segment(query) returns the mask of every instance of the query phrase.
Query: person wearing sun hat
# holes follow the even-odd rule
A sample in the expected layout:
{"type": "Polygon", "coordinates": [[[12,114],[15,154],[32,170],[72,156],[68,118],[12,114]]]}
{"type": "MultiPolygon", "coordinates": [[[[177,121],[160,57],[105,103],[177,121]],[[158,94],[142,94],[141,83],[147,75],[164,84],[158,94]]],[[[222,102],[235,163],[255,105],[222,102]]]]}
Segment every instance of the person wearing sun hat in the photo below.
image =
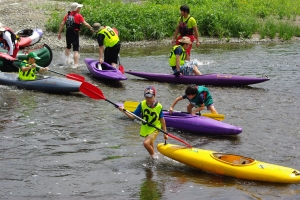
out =
{"type": "Polygon", "coordinates": [[[99,61],[101,65],[104,61],[105,62],[111,65],[116,68],[118,60],[118,56],[120,51],[121,45],[120,40],[118,36],[118,34],[115,28],[111,28],[110,26],[103,26],[102,27],[100,23],[94,23],[92,26],[94,31],[96,34],[99,47],[99,61]],[[105,50],[104,48],[105,45],[105,50]]]}
{"type": "Polygon", "coordinates": [[[34,52],[30,52],[27,56],[27,60],[22,61],[20,64],[19,71],[19,79],[22,80],[27,81],[31,81],[36,79],[36,73],[39,72],[45,72],[49,70],[49,68],[47,67],[41,67],[36,65],[36,61],[42,59],[34,52]]]}
{"type": "MultiPolygon", "coordinates": [[[[19,50],[19,45],[18,43],[16,34],[9,28],[2,25],[4,24],[0,23],[0,42],[2,45],[4,49],[8,50],[7,54],[14,58],[16,58],[17,54],[19,50]]],[[[18,68],[18,66],[11,60],[3,59],[3,65],[0,70],[4,72],[17,72],[18,68]]]]}
{"type": "Polygon", "coordinates": [[[83,16],[79,13],[83,5],[76,2],[73,2],[70,7],[70,11],[65,15],[60,25],[58,33],[58,39],[61,39],[61,33],[65,25],[66,25],[66,47],[65,52],[66,60],[69,60],[70,56],[71,47],[73,46],[74,59],[74,63],[73,68],[74,68],[78,67],[79,61],[79,33],[81,28],[81,24],[85,25],[93,34],[93,30],[89,23],[86,22],[83,16]]]}
{"type": "Polygon", "coordinates": [[[188,75],[192,72],[196,75],[201,75],[200,71],[198,70],[197,66],[190,67],[185,65],[184,65],[186,61],[190,61],[190,56],[186,53],[186,49],[188,48],[191,43],[190,38],[185,36],[179,40],[179,45],[176,45],[172,48],[169,59],[169,64],[172,69],[175,76],[180,76],[181,74],[188,75]]]}
{"type": "MultiPolygon", "coordinates": [[[[133,113],[137,116],[142,116],[143,119],[159,128],[162,128],[166,133],[166,123],[164,118],[163,111],[162,112],[163,107],[155,98],[156,94],[156,90],[153,86],[149,86],[145,88],[144,92],[144,96],[145,100],[141,101],[137,108],[136,109],[133,113]]],[[[141,124],[140,135],[141,136],[145,138],[143,144],[146,149],[150,155],[152,159],[158,159],[158,157],[155,152],[154,147],[154,142],[159,133],[159,131],[155,128],[145,123],[141,124]]],[[[125,113],[129,118],[134,119],[135,117],[129,113],[125,112],[124,112],[124,108],[120,105],[119,110],[121,111],[125,113]]],[[[164,134],[164,140],[168,139],[168,135],[164,134]]]]}

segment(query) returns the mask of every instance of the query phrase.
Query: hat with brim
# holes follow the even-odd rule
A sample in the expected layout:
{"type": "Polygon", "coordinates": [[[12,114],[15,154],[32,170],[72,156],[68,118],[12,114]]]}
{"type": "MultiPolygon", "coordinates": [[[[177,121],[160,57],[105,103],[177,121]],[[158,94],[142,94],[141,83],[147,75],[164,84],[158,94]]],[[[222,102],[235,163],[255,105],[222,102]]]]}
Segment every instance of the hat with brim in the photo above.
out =
{"type": "Polygon", "coordinates": [[[83,5],[81,4],[77,4],[79,3],[75,2],[71,4],[71,11],[75,11],[79,8],[83,7],[83,5]]]}
{"type": "Polygon", "coordinates": [[[38,55],[34,52],[30,52],[27,56],[27,59],[32,58],[34,58],[36,60],[40,60],[41,58],[37,56],[38,55]]]}
{"type": "Polygon", "coordinates": [[[2,24],[1,22],[0,25],[0,31],[5,31],[5,29],[3,25],[2,24]]]}
{"type": "Polygon", "coordinates": [[[92,26],[93,30],[96,32],[104,28],[105,27],[100,25],[102,24],[98,23],[94,23],[92,26]]]}
{"type": "Polygon", "coordinates": [[[146,97],[150,98],[154,96],[155,96],[156,91],[154,87],[152,86],[147,87],[144,91],[144,97],[146,97]]]}
{"type": "Polygon", "coordinates": [[[181,43],[191,44],[191,41],[189,37],[184,36],[184,37],[181,38],[183,39],[177,40],[181,43]]]}

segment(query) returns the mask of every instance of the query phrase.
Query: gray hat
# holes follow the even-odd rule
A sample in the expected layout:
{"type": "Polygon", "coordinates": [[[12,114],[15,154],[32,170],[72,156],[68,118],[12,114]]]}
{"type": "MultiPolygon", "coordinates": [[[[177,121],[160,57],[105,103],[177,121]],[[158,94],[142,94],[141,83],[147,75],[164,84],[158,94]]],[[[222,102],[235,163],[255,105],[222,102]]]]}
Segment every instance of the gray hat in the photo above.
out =
{"type": "Polygon", "coordinates": [[[72,2],[70,9],[71,7],[71,11],[75,11],[79,8],[83,7],[83,5],[81,4],[76,3],[78,2],[74,2],[73,4],[72,2]]]}
{"type": "Polygon", "coordinates": [[[100,25],[102,24],[98,23],[94,23],[92,26],[93,30],[96,32],[104,28],[105,27],[100,25]]]}

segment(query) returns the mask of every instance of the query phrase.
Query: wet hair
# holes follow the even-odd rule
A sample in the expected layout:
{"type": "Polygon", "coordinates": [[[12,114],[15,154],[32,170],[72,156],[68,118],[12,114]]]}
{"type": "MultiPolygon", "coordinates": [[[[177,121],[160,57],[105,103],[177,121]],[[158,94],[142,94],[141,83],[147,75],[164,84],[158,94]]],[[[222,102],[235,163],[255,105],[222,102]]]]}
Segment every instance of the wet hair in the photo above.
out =
{"type": "Polygon", "coordinates": [[[183,5],[180,7],[180,11],[187,12],[189,15],[190,10],[188,6],[187,5],[183,5]]]}
{"type": "Polygon", "coordinates": [[[198,86],[194,84],[193,84],[191,85],[190,85],[186,88],[185,93],[187,95],[196,95],[198,91],[198,86]]]}

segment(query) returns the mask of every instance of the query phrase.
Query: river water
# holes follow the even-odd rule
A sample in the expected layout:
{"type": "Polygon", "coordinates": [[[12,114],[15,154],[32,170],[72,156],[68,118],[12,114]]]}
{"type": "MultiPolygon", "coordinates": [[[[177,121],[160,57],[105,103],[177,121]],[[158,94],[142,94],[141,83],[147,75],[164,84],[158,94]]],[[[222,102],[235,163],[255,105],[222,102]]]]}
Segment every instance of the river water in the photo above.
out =
{"type": "MultiPolygon", "coordinates": [[[[300,199],[300,184],[280,184],[243,180],[204,172],[170,160],[159,154],[159,160],[153,163],[142,144],[143,139],[139,135],[139,123],[129,119],[111,104],[105,101],[97,101],[80,94],[50,94],[39,92],[22,90],[12,87],[0,86],[0,129],[1,133],[0,146],[0,199],[146,199],[300,199]]],[[[234,45],[204,45],[192,51],[192,58],[197,58],[202,62],[201,73],[223,73],[259,77],[268,76],[270,81],[246,87],[222,87],[208,86],[214,99],[216,110],[226,116],[224,122],[242,127],[244,132],[236,136],[206,136],[170,129],[170,133],[185,140],[194,147],[230,153],[235,153],[266,162],[286,166],[300,170],[300,153],[299,149],[300,131],[299,119],[300,109],[300,64],[299,43],[286,44],[234,45]]],[[[154,85],[157,90],[157,98],[167,109],[175,98],[184,92],[186,85],[151,82],[129,75],[127,80],[121,83],[103,82],[91,77],[83,63],[85,57],[97,57],[97,52],[81,53],[81,67],[76,69],[60,66],[60,52],[54,52],[54,59],[51,68],[64,73],[76,73],[85,76],[86,80],[98,85],[106,97],[113,102],[142,101],[144,88],[149,85],[154,85]]],[[[168,55],[171,47],[141,47],[121,49],[121,62],[126,70],[170,73],[168,66],[168,55]]],[[[175,108],[184,111],[187,102],[181,100],[175,108]]],[[[156,144],[164,142],[162,133],[156,139],[156,144]]],[[[170,139],[167,142],[179,144],[176,140],[170,139]]]]}

